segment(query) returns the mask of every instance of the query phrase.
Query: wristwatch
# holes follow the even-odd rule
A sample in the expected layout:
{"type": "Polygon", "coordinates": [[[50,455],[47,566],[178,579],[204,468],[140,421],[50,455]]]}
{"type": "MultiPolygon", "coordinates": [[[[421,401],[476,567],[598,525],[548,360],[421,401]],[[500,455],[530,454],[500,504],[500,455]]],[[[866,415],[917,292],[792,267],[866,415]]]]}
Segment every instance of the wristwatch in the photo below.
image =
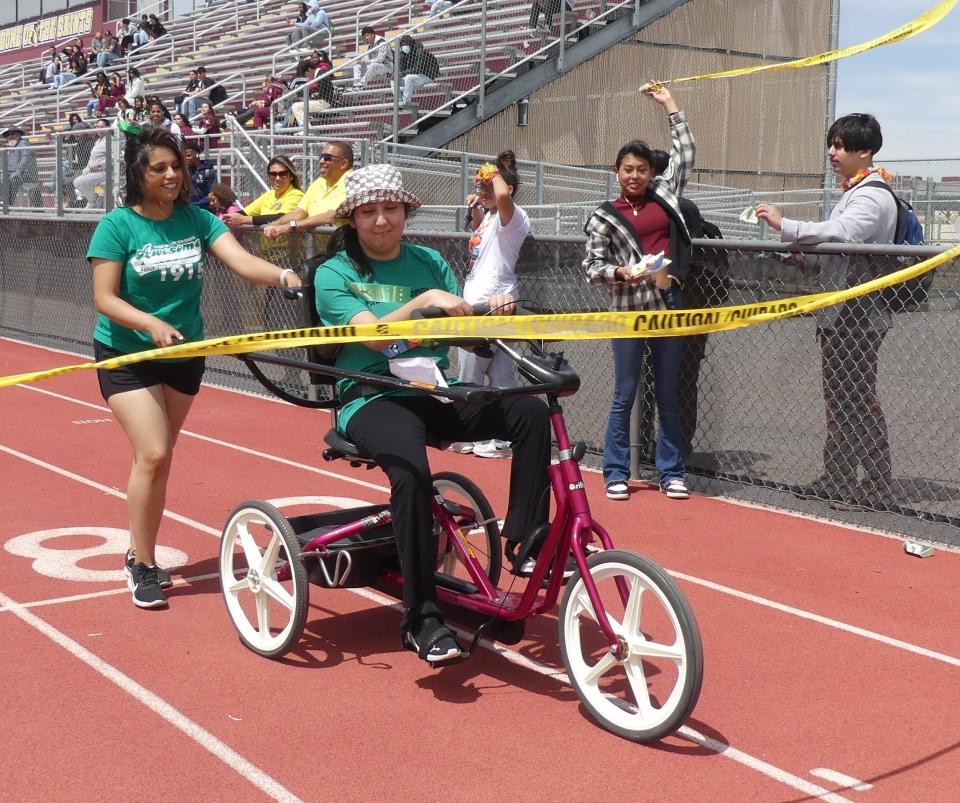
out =
{"type": "Polygon", "coordinates": [[[296,230],[298,221],[296,220],[292,220],[290,221],[289,222],[289,226],[291,230],[296,230]]]}

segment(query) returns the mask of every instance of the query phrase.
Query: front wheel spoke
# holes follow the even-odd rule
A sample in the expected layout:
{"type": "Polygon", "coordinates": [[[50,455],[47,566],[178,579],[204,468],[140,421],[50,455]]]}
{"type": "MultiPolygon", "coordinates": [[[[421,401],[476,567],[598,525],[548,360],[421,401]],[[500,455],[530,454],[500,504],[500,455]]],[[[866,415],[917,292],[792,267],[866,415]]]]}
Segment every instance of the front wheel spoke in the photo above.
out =
{"type": "Polygon", "coordinates": [[[269,600],[266,594],[262,592],[256,595],[256,605],[258,621],[258,628],[260,636],[266,638],[270,636],[270,615],[269,600]]]}
{"type": "Polygon", "coordinates": [[[246,523],[238,525],[238,539],[243,550],[248,567],[253,568],[260,566],[261,554],[258,546],[246,523]]]}
{"type": "Polygon", "coordinates": [[[637,657],[632,657],[625,664],[625,671],[628,681],[633,692],[634,699],[640,713],[645,716],[652,712],[653,709],[651,703],[645,675],[643,670],[641,658],[637,657]]]}
{"type": "Polygon", "coordinates": [[[617,660],[612,653],[607,652],[591,667],[583,677],[584,683],[593,686],[597,685],[601,677],[617,664],[617,660]]]}
{"type": "Polygon", "coordinates": [[[628,598],[623,620],[623,626],[625,634],[634,634],[640,632],[640,628],[643,598],[645,589],[641,586],[639,577],[633,577],[630,586],[628,598]]]}
{"type": "Polygon", "coordinates": [[[239,593],[250,589],[249,583],[245,575],[228,586],[227,591],[235,595],[239,595],[239,593]]]}
{"type": "Polygon", "coordinates": [[[668,645],[646,640],[642,638],[637,638],[631,639],[629,645],[630,654],[637,657],[666,659],[679,665],[684,659],[684,653],[678,644],[674,644],[668,645]]]}
{"type": "Polygon", "coordinates": [[[288,610],[292,612],[295,606],[294,602],[294,598],[281,584],[274,580],[266,577],[262,579],[262,588],[264,593],[288,610]]]}
{"type": "Polygon", "coordinates": [[[271,539],[262,556],[259,563],[259,569],[261,576],[268,577],[275,570],[280,549],[283,544],[280,534],[273,530],[271,539]]]}

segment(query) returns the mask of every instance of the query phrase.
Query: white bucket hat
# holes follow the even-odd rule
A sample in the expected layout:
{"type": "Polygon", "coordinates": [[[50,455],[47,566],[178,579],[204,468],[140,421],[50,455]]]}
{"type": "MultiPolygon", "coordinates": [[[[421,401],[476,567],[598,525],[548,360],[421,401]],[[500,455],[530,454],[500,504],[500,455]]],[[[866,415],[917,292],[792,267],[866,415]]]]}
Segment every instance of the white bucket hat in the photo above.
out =
{"type": "Polygon", "coordinates": [[[346,198],[335,211],[336,218],[347,218],[359,206],[364,204],[391,201],[407,204],[411,211],[421,206],[421,199],[404,189],[401,171],[392,165],[382,164],[374,164],[353,171],[346,176],[345,183],[346,198]]]}

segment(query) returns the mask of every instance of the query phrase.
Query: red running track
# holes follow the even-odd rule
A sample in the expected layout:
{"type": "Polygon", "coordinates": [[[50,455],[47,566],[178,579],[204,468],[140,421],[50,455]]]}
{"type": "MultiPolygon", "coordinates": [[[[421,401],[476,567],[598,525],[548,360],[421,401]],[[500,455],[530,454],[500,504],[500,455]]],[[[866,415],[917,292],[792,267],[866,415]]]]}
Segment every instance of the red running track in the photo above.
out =
{"type": "MultiPolygon", "coordinates": [[[[216,577],[217,536],[230,510],[243,500],[323,496],[333,505],[386,500],[383,475],[321,461],[326,414],[208,387],[200,393],[178,447],[160,544],[181,551],[168,611],[140,611],[131,604],[120,571],[126,516],[123,490],[129,466],[128,443],[100,399],[91,372],[0,391],[0,631],[4,635],[0,672],[6,720],[1,742],[8,769],[0,778],[0,800],[152,799],[509,799],[528,794],[547,800],[956,800],[960,781],[960,652],[958,555],[940,550],[929,560],[907,557],[896,539],[699,495],[680,503],[640,485],[627,503],[606,500],[597,474],[585,477],[596,515],[622,547],[643,552],[675,573],[697,614],[705,648],[705,682],[694,717],[679,734],[651,747],[627,743],[596,727],[563,680],[555,614],[532,620],[520,645],[479,650],[467,663],[435,672],[399,646],[395,601],[376,591],[311,589],[311,608],[304,640],[284,661],[267,661],[243,649],[225,612],[216,577]]],[[[507,462],[435,452],[433,468],[458,470],[479,481],[498,511],[505,505],[507,462]]],[[[78,358],[0,339],[0,376],[70,363],[78,358]]]]}

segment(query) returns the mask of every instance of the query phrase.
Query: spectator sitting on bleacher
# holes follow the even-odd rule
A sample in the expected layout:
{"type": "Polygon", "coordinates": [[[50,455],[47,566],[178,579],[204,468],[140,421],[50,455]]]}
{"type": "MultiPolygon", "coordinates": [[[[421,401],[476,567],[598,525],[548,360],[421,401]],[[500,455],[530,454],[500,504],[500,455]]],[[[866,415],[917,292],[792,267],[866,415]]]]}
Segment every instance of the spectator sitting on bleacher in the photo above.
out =
{"type": "Polygon", "coordinates": [[[148,118],[148,110],[146,100],[144,96],[137,96],[134,100],[133,106],[131,107],[132,111],[131,120],[135,123],[142,123],[148,118]]]}
{"type": "Polygon", "coordinates": [[[133,123],[135,120],[135,110],[127,101],[125,97],[121,97],[117,100],[116,107],[116,117],[115,124],[118,129],[119,127],[119,121],[122,120],[126,122],[133,123]]]}
{"type": "MultiPolygon", "coordinates": [[[[309,93],[308,113],[315,113],[320,112],[340,104],[339,92],[334,85],[330,73],[333,68],[325,51],[320,51],[319,61],[315,63],[311,60],[307,61],[310,88],[309,93]]],[[[304,125],[304,102],[300,100],[292,103],[284,122],[284,127],[290,127],[295,121],[298,126],[304,125]]]]}
{"type": "Polygon", "coordinates": [[[388,46],[384,37],[377,34],[374,28],[366,25],[361,31],[362,40],[367,45],[367,49],[360,62],[354,65],[354,80],[353,87],[354,91],[364,90],[371,80],[381,75],[389,75],[393,73],[394,61],[394,55],[392,49],[388,46]]]}
{"type": "Polygon", "coordinates": [[[320,226],[343,222],[336,219],[334,213],[338,206],[346,199],[345,181],[352,171],[354,155],[352,145],[339,139],[324,143],[320,156],[320,177],[310,185],[297,207],[264,229],[265,237],[275,238],[296,230],[308,231],[320,226]]]}
{"type": "Polygon", "coordinates": [[[440,14],[447,10],[454,5],[454,0],[428,0],[431,15],[440,14]]]}
{"type": "Polygon", "coordinates": [[[168,33],[167,29],[163,25],[162,23],[155,14],[150,14],[148,18],[150,25],[150,29],[148,33],[150,41],[158,39],[168,33]]]}
{"type": "Polygon", "coordinates": [[[94,83],[90,84],[91,90],[93,97],[87,101],[86,107],[87,117],[93,117],[95,112],[99,106],[101,97],[109,93],[110,83],[105,72],[100,71],[96,74],[94,83]]]}
{"type": "Polygon", "coordinates": [[[402,83],[402,90],[401,105],[407,105],[411,103],[413,93],[416,89],[432,83],[439,76],[439,67],[436,57],[423,47],[422,43],[413,37],[405,34],[399,39],[400,61],[399,66],[402,83]]]}
{"type": "Polygon", "coordinates": [[[74,65],[73,56],[65,56],[61,54],[57,59],[57,72],[52,83],[53,87],[57,88],[76,80],[77,76],[73,69],[74,65]]]}
{"type": "Polygon", "coordinates": [[[194,138],[196,134],[189,122],[181,113],[177,112],[172,115],[173,123],[171,127],[171,132],[177,134],[181,140],[189,138],[194,138]]]}
{"type": "Polygon", "coordinates": [[[133,40],[133,47],[135,48],[146,44],[150,41],[151,27],[149,20],[148,15],[142,15],[138,24],[138,29],[134,35],[133,40]]]}
{"type": "Polygon", "coordinates": [[[172,121],[170,115],[166,108],[159,99],[154,97],[150,99],[148,116],[150,121],[154,128],[159,128],[167,131],[171,131],[172,121]]]}
{"type": "Polygon", "coordinates": [[[136,97],[145,98],[146,94],[146,85],[137,68],[132,67],[128,70],[127,77],[128,79],[127,90],[124,96],[131,105],[136,106],[136,97]]]}
{"type": "Polygon", "coordinates": [[[195,90],[192,92],[186,92],[182,103],[181,110],[187,117],[192,119],[197,113],[202,103],[210,103],[210,88],[214,85],[215,81],[207,76],[206,66],[201,65],[196,68],[197,81],[195,90]]]}
{"type": "Polygon", "coordinates": [[[60,63],[59,56],[55,55],[52,60],[47,63],[44,72],[43,84],[44,83],[51,86],[55,85],[57,75],[60,68],[60,63]]]}
{"type": "Polygon", "coordinates": [[[98,58],[103,49],[103,39],[100,32],[95,32],[89,46],[89,59],[96,64],[98,58]]]}
{"type": "Polygon", "coordinates": [[[530,32],[535,32],[538,27],[538,20],[541,13],[544,15],[544,24],[542,30],[548,31],[552,28],[554,15],[561,11],[561,3],[565,3],[567,7],[567,17],[569,22],[574,3],[573,0],[533,0],[531,7],[530,20],[528,30],[530,32]]]}
{"type": "Polygon", "coordinates": [[[183,143],[182,150],[188,169],[191,185],[191,204],[205,209],[209,208],[209,197],[210,190],[218,181],[217,171],[210,160],[200,158],[199,146],[193,141],[188,140],[183,143]]]}
{"type": "MultiPolygon", "coordinates": [[[[63,193],[68,207],[74,207],[78,204],[73,184],[73,179],[80,173],[87,162],[93,143],[92,137],[77,133],[63,136],[64,158],[61,168],[63,193]]],[[[68,118],[69,132],[81,132],[87,130],[87,126],[79,114],[71,113],[68,118]]]]}
{"type": "Polygon", "coordinates": [[[133,45],[134,37],[138,29],[135,23],[128,18],[124,18],[116,25],[116,36],[120,44],[120,54],[124,56],[133,45]]]}
{"type": "Polygon", "coordinates": [[[96,66],[101,69],[108,66],[113,62],[120,58],[119,48],[119,44],[116,38],[108,31],[103,31],[102,36],[103,47],[96,60],[96,66]]]}
{"type": "Polygon", "coordinates": [[[73,53],[73,71],[78,77],[87,74],[89,65],[87,57],[84,50],[82,40],[77,38],[77,43],[73,53]]]}
{"type": "Polygon", "coordinates": [[[271,189],[262,194],[244,207],[242,211],[225,217],[226,224],[232,228],[244,225],[262,226],[276,221],[297,207],[304,195],[297,172],[292,162],[285,156],[280,155],[272,158],[267,166],[267,173],[271,189]]]}
{"type": "Polygon", "coordinates": [[[207,147],[217,147],[219,144],[219,137],[214,135],[218,134],[221,130],[221,124],[210,103],[206,102],[201,105],[201,112],[198,118],[191,122],[193,130],[196,135],[205,135],[207,142],[207,147]]]}
{"type": "Polygon", "coordinates": [[[293,20],[293,30],[288,36],[288,44],[293,44],[323,30],[328,30],[331,38],[333,34],[333,29],[328,16],[318,5],[314,8],[308,8],[305,4],[301,4],[301,13],[306,12],[302,21],[293,20]]]}
{"type": "Polygon", "coordinates": [[[41,60],[39,76],[39,83],[46,84],[52,82],[52,75],[48,81],[48,69],[51,63],[56,61],[56,56],[57,52],[55,47],[51,46],[41,54],[41,60]]]}
{"type": "Polygon", "coordinates": [[[188,70],[188,79],[183,91],[174,96],[174,104],[177,111],[182,113],[184,111],[183,106],[184,101],[187,97],[196,92],[198,85],[198,75],[195,69],[188,70]]]}
{"type": "MultiPolygon", "coordinates": [[[[98,136],[92,145],[87,162],[80,174],[73,179],[73,184],[76,190],[85,200],[88,207],[102,206],[102,199],[96,192],[96,188],[103,185],[106,177],[106,167],[107,153],[106,148],[107,140],[105,136],[98,136]]],[[[108,128],[108,123],[103,117],[94,122],[94,128],[103,129],[108,128]]]]}
{"type": "Polygon", "coordinates": [[[261,92],[248,108],[243,110],[236,114],[236,121],[242,125],[252,119],[254,129],[261,129],[268,126],[270,118],[270,107],[273,101],[283,95],[286,89],[281,80],[273,76],[268,76],[264,81],[261,92]]]}

